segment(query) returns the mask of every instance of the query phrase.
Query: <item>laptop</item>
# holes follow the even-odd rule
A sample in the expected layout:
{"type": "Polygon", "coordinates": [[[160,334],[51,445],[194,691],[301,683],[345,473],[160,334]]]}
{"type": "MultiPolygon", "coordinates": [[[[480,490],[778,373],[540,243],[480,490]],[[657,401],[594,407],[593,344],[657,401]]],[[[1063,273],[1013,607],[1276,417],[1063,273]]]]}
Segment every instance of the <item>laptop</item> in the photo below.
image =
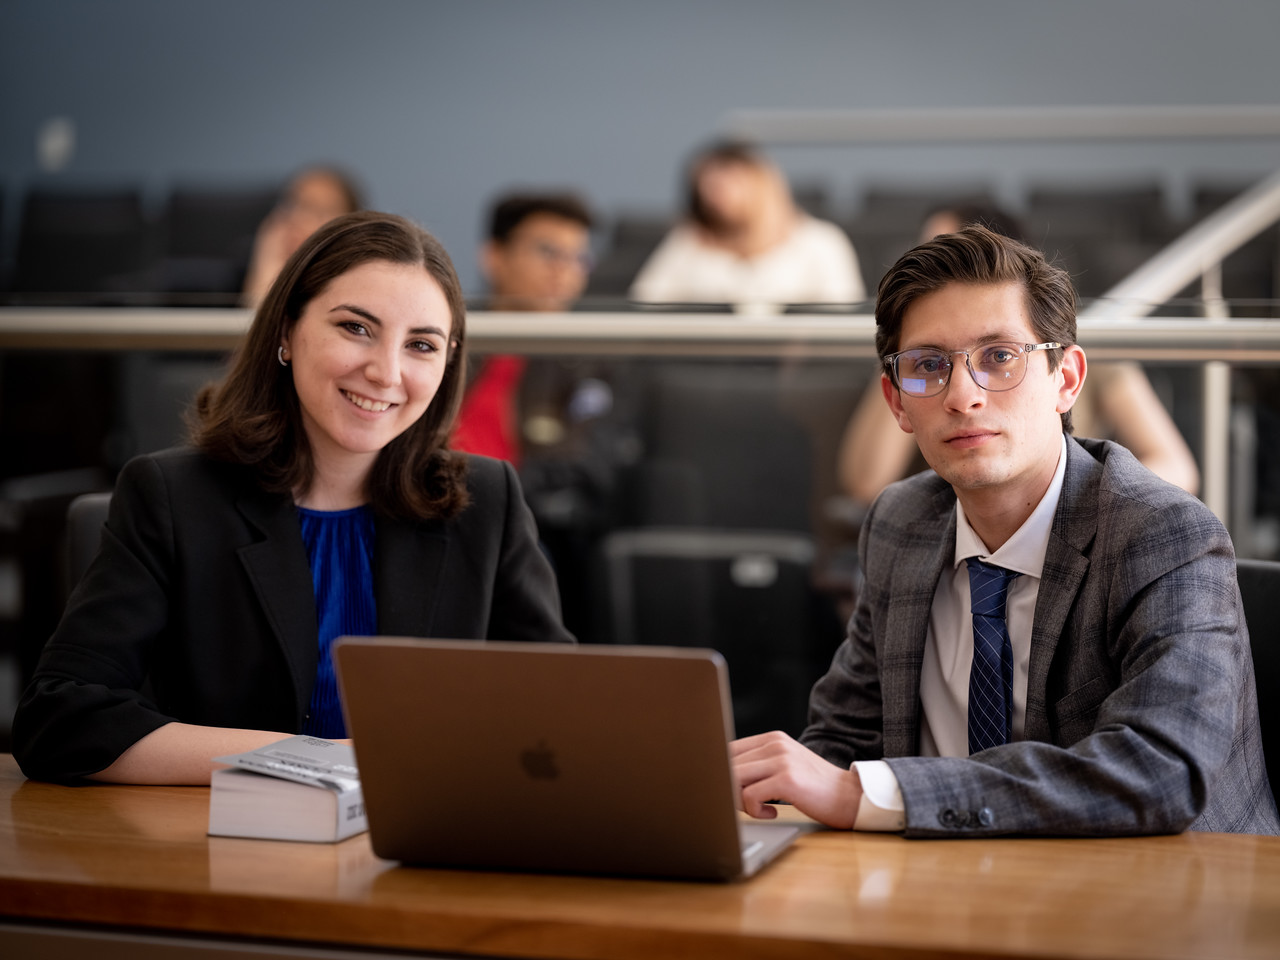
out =
{"type": "Polygon", "coordinates": [[[726,666],[719,653],[701,649],[343,637],[334,648],[343,705],[360,772],[373,851],[380,857],[433,867],[725,880],[749,877],[789,846],[801,829],[795,825],[739,822],[727,743],[733,737],[726,666]]]}

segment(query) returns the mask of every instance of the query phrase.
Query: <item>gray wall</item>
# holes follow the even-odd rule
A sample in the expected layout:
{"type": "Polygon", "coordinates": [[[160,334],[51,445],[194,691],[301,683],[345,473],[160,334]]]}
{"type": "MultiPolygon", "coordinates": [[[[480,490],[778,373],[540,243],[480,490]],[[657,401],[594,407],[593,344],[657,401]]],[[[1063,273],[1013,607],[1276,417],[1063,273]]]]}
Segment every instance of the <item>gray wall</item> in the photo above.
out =
{"type": "MultiPolygon", "coordinates": [[[[1273,0],[891,0],[887,2],[660,0],[632,3],[573,0],[481,0],[475,2],[292,0],[115,0],[0,0],[0,173],[11,231],[21,190],[38,175],[59,182],[142,182],[156,199],[177,180],[261,184],[310,161],[334,161],[361,174],[373,205],[407,214],[437,232],[456,257],[466,287],[479,289],[474,256],[484,204],[495,191],[516,183],[578,185],[605,211],[675,209],[677,166],[734,108],[1275,103],[1280,100],[1280,4],[1273,0]],[[76,151],[62,172],[40,175],[35,150],[36,131],[53,116],[68,116],[77,128],[76,151]]],[[[848,205],[872,181],[988,181],[1013,204],[1033,180],[1160,177],[1178,205],[1189,181],[1202,176],[1253,176],[1280,168],[1280,142],[984,147],[785,148],[776,154],[794,178],[823,180],[848,205]]]]}

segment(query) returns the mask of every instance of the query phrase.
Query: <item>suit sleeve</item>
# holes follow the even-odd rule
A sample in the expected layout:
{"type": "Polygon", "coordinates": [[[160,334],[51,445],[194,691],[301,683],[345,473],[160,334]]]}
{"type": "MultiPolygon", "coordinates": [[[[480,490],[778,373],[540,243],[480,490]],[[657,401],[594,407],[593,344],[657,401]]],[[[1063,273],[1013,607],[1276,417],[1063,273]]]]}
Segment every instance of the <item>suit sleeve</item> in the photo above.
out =
{"type": "MultiPolygon", "coordinates": [[[[846,638],[838,648],[828,671],[813,687],[809,703],[808,726],[800,737],[801,742],[832,763],[847,767],[855,761],[882,759],[883,755],[883,711],[878,654],[873,640],[872,611],[877,593],[881,589],[878,578],[867,577],[859,591],[857,602],[847,629],[846,638]]],[[[865,518],[859,544],[860,562],[864,571],[870,570],[867,547],[876,525],[876,507],[875,503],[865,518]]]]}
{"type": "Polygon", "coordinates": [[[13,728],[14,754],[25,774],[36,779],[72,779],[103,770],[137,740],[173,719],[160,713],[143,693],[152,650],[168,619],[168,587],[173,561],[173,534],[167,490],[157,464],[142,457],[125,466],[117,483],[99,552],[71,596],[61,621],[43,650],[32,679],[18,705],[13,728]]]}
{"type": "Polygon", "coordinates": [[[563,626],[558,589],[554,572],[539,543],[535,520],[525,500],[514,468],[504,460],[503,466],[505,517],[496,572],[487,639],[509,641],[549,641],[574,643],[575,639],[563,626]]]}
{"type": "MultiPolygon", "coordinates": [[[[1252,722],[1256,728],[1256,703],[1250,656],[1235,583],[1233,550],[1227,533],[1207,509],[1187,498],[1144,510],[1134,503],[1113,518],[1099,516],[1099,544],[1092,552],[1088,577],[1055,650],[1055,669],[1075,671],[1068,684],[1050,685],[1047,707],[1055,742],[1022,741],[993,748],[967,758],[903,758],[887,760],[903,789],[908,836],[1027,834],[1052,835],[1117,835],[1179,832],[1195,822],[1222,781],[1237,777],[1252,722]],[[1230,764],[1237,772],[1222,777],[1230,764]]],[[[1198,823],[1203,829],[1242,830],[1266,798],[1259,796],[1239,806],[1239,822],[1198,823]]]]}

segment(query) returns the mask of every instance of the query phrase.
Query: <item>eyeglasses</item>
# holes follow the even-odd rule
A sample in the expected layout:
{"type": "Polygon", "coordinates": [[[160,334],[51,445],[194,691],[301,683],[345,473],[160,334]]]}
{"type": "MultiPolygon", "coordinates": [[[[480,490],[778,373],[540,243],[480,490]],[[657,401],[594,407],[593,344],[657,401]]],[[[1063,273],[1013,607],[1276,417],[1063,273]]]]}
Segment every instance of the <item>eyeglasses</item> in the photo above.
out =
{"type": "Polygon", "coordinates": [[[568,250],[542,240],[532,240],[527,243],[527,248],[541,260],[558,265],[574,266],[586,272],[590,272],[594,264],[592,255],[588,252],[581,252],[568,250]]]}
{"type": "Polygon", "coordinates": [[[884,361],[898,387],[910,396],[923,398],[939,394],[947,387],[954,367],[952,357],[963,354],[969,373],[979,387],[990,392],[999,392],[1014,389],[1024,380],[1027,368],[1027,354],[1034,351],[1061,348],[1060,342],[1022,344],[1011,342],[995,342],[965,350],[947,351],[936,348],[920,348],[903,351],[885,357],[884,361]]]}

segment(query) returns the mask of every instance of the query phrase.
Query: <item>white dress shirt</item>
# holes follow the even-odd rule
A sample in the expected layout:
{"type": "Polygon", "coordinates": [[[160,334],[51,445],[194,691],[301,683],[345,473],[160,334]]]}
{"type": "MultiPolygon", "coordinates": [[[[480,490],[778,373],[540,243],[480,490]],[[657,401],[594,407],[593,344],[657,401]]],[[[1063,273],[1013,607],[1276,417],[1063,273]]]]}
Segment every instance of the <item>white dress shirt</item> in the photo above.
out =
{"type": "MultiPolygon", "coordinates": [[[[1066,442],[1064,434],[1056,470],[1047,491],[1029,517],[1001,547],[992,554],[968,522],[962,505],[957,501],[957,527],[953,565],[939,579],[932,606],[923,655],[920,686],[922,709],[920,756],[968,757],[968,690],[973,648],[970,590],[966,559],[972,557],[1022,574],[1008,586],[1006,616],[1014,660],[1012,738],[1015,742],[1024,736],[1028,669],[1034,613],[1050,533],[1065,476],[1066,442]]],[[[904,807],[897,779],[885,761],[859,761],[854,764],[864,788],[854,828],[868,830],[896,830],[904,828],[904,807]]]]}

